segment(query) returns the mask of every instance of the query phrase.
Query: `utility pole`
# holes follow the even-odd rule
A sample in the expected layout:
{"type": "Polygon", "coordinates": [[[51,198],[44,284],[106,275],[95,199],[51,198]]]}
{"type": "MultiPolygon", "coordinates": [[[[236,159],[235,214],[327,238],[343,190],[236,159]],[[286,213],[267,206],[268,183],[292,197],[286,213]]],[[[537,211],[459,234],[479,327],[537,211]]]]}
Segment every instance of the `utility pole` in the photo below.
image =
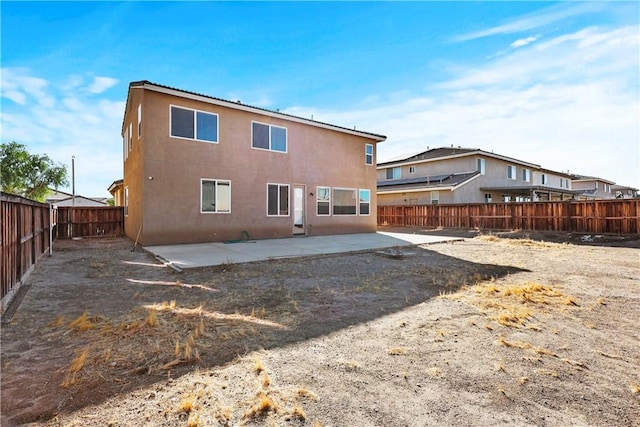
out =
{"type": "Polygon", "coordinates": [[[72,156],[72,206],[75,207],[75,194],[76,196],[75,189],[75,156],[72,156]]]}

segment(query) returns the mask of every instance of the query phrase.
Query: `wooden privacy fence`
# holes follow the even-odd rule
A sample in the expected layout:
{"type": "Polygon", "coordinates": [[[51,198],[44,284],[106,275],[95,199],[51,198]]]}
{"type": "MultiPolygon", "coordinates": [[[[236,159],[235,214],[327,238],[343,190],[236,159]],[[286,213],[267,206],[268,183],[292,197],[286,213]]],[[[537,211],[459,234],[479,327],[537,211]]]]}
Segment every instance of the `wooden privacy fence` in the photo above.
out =
{"type": "Polygon", "coordinates": [[[1,220],[0,243],[1,254],[0,271],[0,277],[2,284],[2,298],[1,309],[3,313],[24,280],[32,271],[38,259],[50,250],[50,233],[53,221],[49,205],[5,193],[0,193],[0,214],[1,220]]]}
{"type": "Polygon", "coordinates": [[[124,207],[119,207],[106,206],[102,207],[57,207],[57,225],[55,228],[55,237],[63,239],[67,238],[78,237],[115,236],[120,236],[124,234],[124,207]]]}
{"type": "Polygon", "coordinates": [[[609,200],[503,203],[462,204],[448,205],[379,206],[378,207],[378,226],[412,226],[430,228],[453,228],[509,230],[556,231],[596,233],[638,234],[640,230],[640,199],[609,200]]]}

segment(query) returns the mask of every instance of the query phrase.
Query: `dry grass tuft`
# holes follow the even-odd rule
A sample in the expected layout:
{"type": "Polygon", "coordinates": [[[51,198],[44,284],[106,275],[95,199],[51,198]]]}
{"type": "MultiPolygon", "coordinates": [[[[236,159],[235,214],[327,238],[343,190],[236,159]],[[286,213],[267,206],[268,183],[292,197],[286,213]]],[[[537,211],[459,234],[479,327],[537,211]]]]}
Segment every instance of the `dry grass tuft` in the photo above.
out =
{"type": "Polygon", "coordinates": [[[47,326],[52,327],[59,327],[63,325],[65,320],[65,317],[61,315],[58,315],[55,320],[51,321],[47,326]]]}
{"type": "Polygon", "coordinates": [[[520,385],[522,385],[526,384],[529,380],[529,378],[527,377],[520,377],[518,382],[519,382],[520,385]]]}
{"type": "Polygon", "coordinates": [[[148,309],[148,313],[147,317],[143,320],[143,325],[146,325],[150,327],[154,327],[158,326],[157,312],[153,309],[148,309]]]}
{"type": "Polygon", "coordinates": [[[82,332],[91,329],[95,328],[98,320],[96,316],[89,318],[87,310],[77,318],[69,323],[68,327],[71,329],[75,329],[82,332]]]}
{"type": "Polygon", "coordinates": [[[271,380],[267,372],[263,372],[261,383],[263,388],[268,388],[271,384],[271,380]]]}
{"type": "Polygon", "coordinates": [[[293,417],[299,420],[304,421],[306,418],[306,414],[303,409],[303,408],[296,404],[291,412],[292,417],[293,417]]]}
{"type": "Polygon", "coordinates": [[[387,350],[387,353],[390,355],[405,355],[408,353],[408,349],[405,347],[395,347],[387,350]]]}
{"type": "Polygon", "coordinates": [[[181,400],[178,408],[178,412],[184,412],[188,414],[193,410],[194,406],[194,396],[190,394],[191,395],[184,396],[181,400]]]}
{"type": "Polygon", "coordinates": [[[187,423],[187,427],[199,427],[200,425],[199,418],[199,414],[194,412],[193,412],[189,414],[189,415],[187,423]]]}
{"type": "Polygon", "coordinates": [[[74,358],[69,367],[65,376],[63,383],[61,384],[63,388],[67,388],[71,386],[77,382],[77,375],[84,367],[88,356],[90,352],[90,348],[84,348],[79,354],[76,358],[74,358]]]}
{"type": "Polygon", "coordinates": [[[318,396],[314,393],[304,388],[299,388],[296,393],[296,394],[299,398],[303,398],[311,400],[318,400],[318,396]]]}
{"type": "Polygon", "coordinates": [[[215,418],[219,420],[224,424],[226,425],[231,420],[232,414],[232,407],[228,406],[224,406],[226,407],[222,407],[215,413],[215,418]]]}
{"type": "Polygon", "coordinates": [[[507,341],[502,334],[499,338],[499,345],[509,347],[513,347],[523,349],[531,349],[532,345],[531,344],[527,342],[517,341],[507,341]]]}
{"type": "Polygon", "coordinates": [[[256,357],[254,359],[254,370],[256,374],[259,374],[265,370],[264,364],[263,363],[260,358],[256,357]]]}
{"type": "Polygon", "coordinates": [[[257,417],[262,416],[270,412],[277,412],[279,408],[276,402],[267,394],[261,391],[257,394],[255,403],[243,414],[243,418],[253,418],[257,417]]]}
{"type": "Polygon", "coordinates": [[[361,364],[357,361],[353,360],[351,360],[343,362],[343,364],[348,371],[356,371],[360,369],[361,368],[361,364]]]}
{"type": "Polygon", "coordinates": [[[631,384],[632,392],[632,393],[636,394],[640,393],[640,386],[638,384],[634,383],[631,384]]]}

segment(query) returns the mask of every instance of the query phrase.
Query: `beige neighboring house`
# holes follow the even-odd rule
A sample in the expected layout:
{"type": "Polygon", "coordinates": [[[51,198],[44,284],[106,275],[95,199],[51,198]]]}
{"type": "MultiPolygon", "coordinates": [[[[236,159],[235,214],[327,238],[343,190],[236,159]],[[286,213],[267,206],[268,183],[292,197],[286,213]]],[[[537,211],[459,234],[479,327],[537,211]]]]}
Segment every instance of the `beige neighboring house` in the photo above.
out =
{"type": "Polygon", "coordinates": [[[579,193],[578,197],[582,199],[611,199],[615,198],[615,194],[612,190],[612,186],[616,183],[615,182],[597,177],[573,174],[571,176],[572,184],[572,188],[578,191],[579,193]]]}
{"type": "Polygon", "coordinates": [[[146,245],[224,241],[251,238],[255,239],[370,232],[376,232],[376,144],[385,140],[385,136],[308,119],[145,81],[130,82],[122,128],[124,169],[123,190],[126,235],[146,245]]]}
{"type": "Polygon", "coordinates": [[[108,190],[112,196],[114,200],[114,206],[124,206],[124,192],[123,179],[114,181],[109,187],[108,190]]]}
{"type": "Polygon", "coordinates": [[[618,185],[611,185],[611,190],[615,198],[620,199],[631,199],[640,197],[640,191],[636,188],[626,186],[618,185]]]}
{"type": "Polygon", "coordinates": [[[75,206],[80,207],[108,206],[107,199],[102,197],[96,197],[92,198],[76,194],[75,198],[71,193],[67,193],[59,190],[52,190],[47,196],[45,202],[57,207],[75,206]]]}
{"type": "Polygon", "coordinates": [[[412,205],[435,204],[479,203],[522,201],[567,200],[574,198],[575,194],[571,186],[570,174],[543,169],[540,165],[473,148],[445,147],[432,149],[419,153],[400,157],[377,165],[378,172],[377,183],[378,205],[412,205]]]}

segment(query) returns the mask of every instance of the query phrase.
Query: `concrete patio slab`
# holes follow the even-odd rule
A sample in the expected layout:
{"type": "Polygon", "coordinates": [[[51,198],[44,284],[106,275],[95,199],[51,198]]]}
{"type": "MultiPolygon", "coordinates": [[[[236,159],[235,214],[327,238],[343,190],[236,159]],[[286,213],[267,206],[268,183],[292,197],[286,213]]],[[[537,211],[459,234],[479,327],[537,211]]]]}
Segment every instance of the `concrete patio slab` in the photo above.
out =
{"type": "Polygon", "coordinates": [[[220,265],[228,263],[239,263],[275,259],[380,249],[387,248],[437,243],[464,240],[458,237],[439,236],[383,232],[371,233],[325,236],[317,236],[259,240],[226,244],[220,242],[216,243],[146,246],[146,250],[171,265],[182,269],[199,267],[220,265]]]}

